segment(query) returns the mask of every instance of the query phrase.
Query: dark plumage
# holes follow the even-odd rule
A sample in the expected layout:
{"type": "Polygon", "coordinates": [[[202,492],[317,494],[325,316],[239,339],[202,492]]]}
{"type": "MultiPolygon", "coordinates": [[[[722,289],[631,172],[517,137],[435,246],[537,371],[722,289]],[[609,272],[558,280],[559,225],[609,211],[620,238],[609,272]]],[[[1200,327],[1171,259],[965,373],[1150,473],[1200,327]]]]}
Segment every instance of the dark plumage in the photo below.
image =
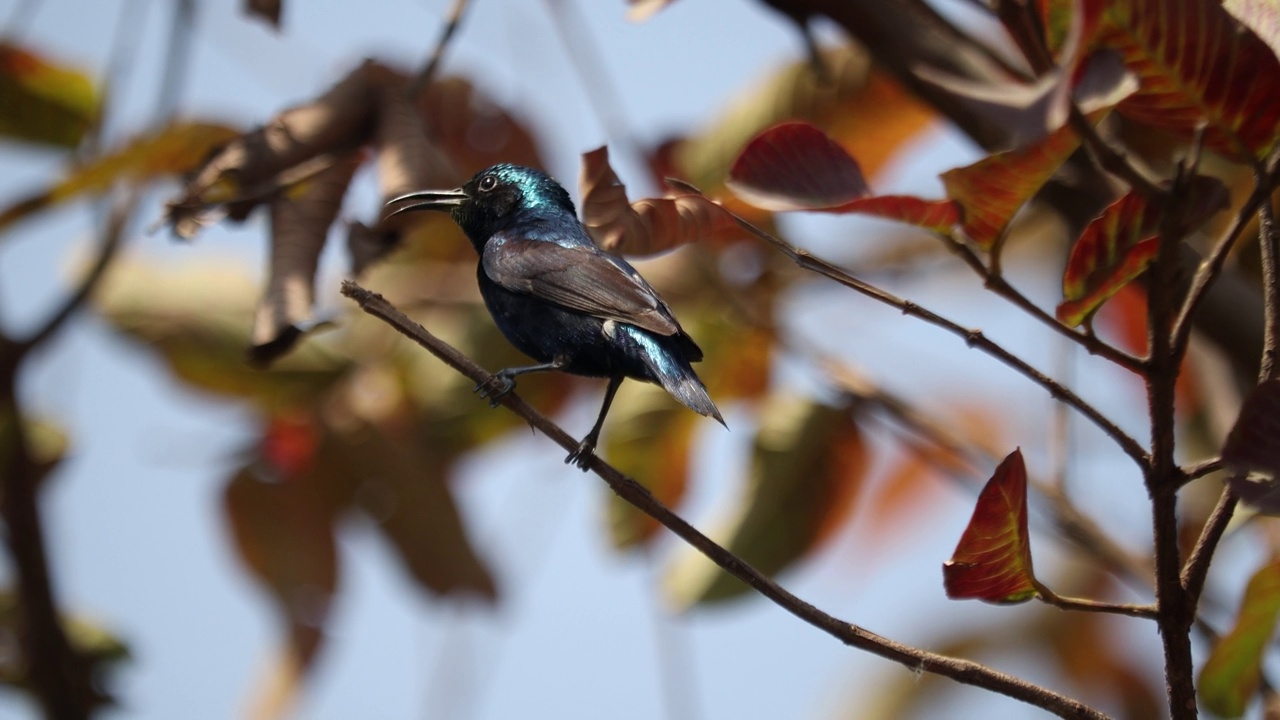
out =
{"type": "Polygon", "coordinates": [[[497,373],[496,387],[477,388],[484,396],[497,397],[513,389],[515,375],[555,369],[579,375],[609,378],[602,408],[592,429],[566,460],[586,469],[614,395],[625,377],[656,383],[691,410],[724,422],[690,363],[702,360],[702,351],[677,322],[669,307],[626,261],[598,249],[578,220],[569,194],[554,180],[538,170],[502,163],[482,171],[458,190],[416,192],[390,201],[395,213],[418,210],[448,210],[481,256],[477,272],[480,291],[497,326],[516,347],[539,362],[535,365],[505,369],[497,373]]]}

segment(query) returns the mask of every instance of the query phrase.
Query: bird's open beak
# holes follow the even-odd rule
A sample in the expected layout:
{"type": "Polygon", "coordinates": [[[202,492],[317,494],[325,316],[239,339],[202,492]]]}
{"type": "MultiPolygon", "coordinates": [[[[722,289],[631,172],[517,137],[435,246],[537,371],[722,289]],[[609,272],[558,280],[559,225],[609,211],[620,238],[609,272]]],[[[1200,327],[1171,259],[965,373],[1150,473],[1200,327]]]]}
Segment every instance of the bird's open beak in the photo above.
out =
{"type": "Polygon", "coordinates": [[[467,200],[467,196],[462,188],[452,190],[432,191],[423,191],[411,193],[394,198],[388,201],[385,207],[389,209],[394,208],[384,218],[389,218],[405,212],[432,210],[448,212],[460,205],[467,200]]]}

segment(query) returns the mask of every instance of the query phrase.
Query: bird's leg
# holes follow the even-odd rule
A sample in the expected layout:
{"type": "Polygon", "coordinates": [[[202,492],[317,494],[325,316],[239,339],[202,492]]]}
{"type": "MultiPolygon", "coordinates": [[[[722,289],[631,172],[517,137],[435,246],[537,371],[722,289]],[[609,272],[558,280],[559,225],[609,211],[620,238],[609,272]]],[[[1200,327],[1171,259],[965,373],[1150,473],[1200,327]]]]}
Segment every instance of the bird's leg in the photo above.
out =
{"type": "Polygon", "coordinates": [[[473,392],[478,392],[482,398],[489,398],[490,407],[496,407],[498,399],[515,388],[514,376],[535,372],[561,370],[567,363],[567,359],[558,357],[549,362],[536,365],[508,368],[499,371],[488,381],[478,384],[473,388],[473,392]]]}
{"type": "Polygon", "coordinates": [[[570,453],[565,460],[566,464],[573,463],[585,472],[588,468],[589,461],[594,452],[605,418],[616,393],[624,378],[623,376],[615,376],[610,378],[599,415],[591,430],[574,451],[570,453]]]}

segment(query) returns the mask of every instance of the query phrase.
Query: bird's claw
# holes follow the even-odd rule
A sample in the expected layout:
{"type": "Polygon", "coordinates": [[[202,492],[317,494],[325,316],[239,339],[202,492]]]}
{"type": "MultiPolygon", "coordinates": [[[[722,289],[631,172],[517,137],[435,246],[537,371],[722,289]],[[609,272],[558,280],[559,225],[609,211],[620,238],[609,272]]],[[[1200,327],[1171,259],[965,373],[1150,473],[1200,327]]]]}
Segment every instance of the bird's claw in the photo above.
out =
{"type": "Polygon", "coordinates": [[[495,374],[488,380],[478,384],[473,388],[473,392],[478,393],[480,397],[488,399],[491,408],[496,407],[500,398],[513,390],[517,383],[510,377],[500,372],[495,374]]]}
{"type": "Polygon", "coordinates": [[[595,443],[593,439],[589,438],[583,440],[574,451],[573,451],[565,458],[565,463],[575,465],[584,472],[588,471],[592,458],[594,457],[595,443]]]}

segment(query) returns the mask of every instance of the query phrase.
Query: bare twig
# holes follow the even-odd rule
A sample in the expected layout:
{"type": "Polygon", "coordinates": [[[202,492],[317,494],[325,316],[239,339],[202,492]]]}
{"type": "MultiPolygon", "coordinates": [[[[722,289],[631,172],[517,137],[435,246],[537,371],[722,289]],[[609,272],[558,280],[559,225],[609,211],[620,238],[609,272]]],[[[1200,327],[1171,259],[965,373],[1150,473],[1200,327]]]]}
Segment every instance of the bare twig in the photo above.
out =
{"type": "Polygon", "coordinates": [[[1225,486],[1217,504],[1211,513],[1182,571],[1181,582],[1193,607],[1197,604],[1203,589],[1212,556],[1232,517],[1238,498],[1229,486],[1225,486]]]}
{"type": "Polygon", "coordinates": [[[1148,619],[1155,619],[1157,615],[1157,609],[1155,605],[1151,604],[1144,605],[1104,602],[1087,599],[1060,596],[1044,587],[1038,584],[1039,599],[1046,603],[1064,610],[1069,610],[1113,614],[1148,619]]]}
{"type": "Polygon", "coordinates": [[[1014,305],[1042,324],[1076,343],[1091,354],[1104,358],[1129,371],[1140,374],[1145,370],[1144,361],[1104,341],[1093,334],[1077,331],[1061,322],[1056,317],[1039,307],[998,273],[987,267],[972,249],[950,236],[940,236],[952,252],[959,256],[983,281],[986,288],[1014,305]]]}
{"type": "MultiPolygon", "coordinates": [[[[707,537],[659,502],[640,484],[593,455],[589,461],[589,468],[607,482],[618,495],[659,522],[722,568],[798,618],[851,646],[884,657],[916,671],[930,672],[1023,701],[1065,718],[1106,718],[1103,714],[1077,701],[971,661],[943,656],[896,642],[831,616],[795,596],[707,537]]],[[[356,301],[365,312],[383,320],[462,374],[478,384],[490,383],[494,378],[468,358],[402,314],[383,298],[347,280],[342,287],[343,294],[356,301]]],[[[498,402],[521,417],[566,450],[576,449],[578,443],[557,425],[523,401],[515,392],[498,397],[498,402]]]]}
{"type": "Polygon", "coordinates": [[[1192,281],[1190,288],[1173,325],[1172,336],[1172,351],[1180,356],[1184,351],[1189,340],[1194,314],[1204,300],[1209,286],[1217,277],[1235,243],[1248,225],[1251,217],[1269,196],[1277,178],[1277,163],[1273,161],[1269,169],[1256,184],[1253,192],[1237,213],[1235,219],[1216,244],[1209,258],[1202,262],[1192,281]]]}
{"type": "Polygon", "coordinates": [[[454,0],[433,51],[424,65],[413,78],[408,86],[407,91],[409,97],[416,97],[428,87],[437,72],[445,51],[457,30],[464,14],[469,4],[469,0],[454,0]]]}
{"type": "Polygon", "coordinates": [[[1259,184],[1266,192],[1258,210],[1259,226],[1259,241],[1264,294],[1263,312],[1264,316],[1264,346],[1260,366],[1259,383],[1275,377],[1280,351],[1280,257],[1276,244],[1277,240],[1271,196],[1271,184],[1265,182],[1265,175],[1257,172],[1256,177],[1259,184]]]}
{"type": "Polygon", "coordinates": [[[1202,461],[1187,467],[1182,470],[1182,474],[1187,482],[1200,478],[1222,469],[1222,462],[1220,457],[1216,457],[1202,461]]]}
{"type": "Polygon", "coordinates": [[[971,347],[976,348],[1002,362],[1049,392],[1051,396],[1071,406],[1096,425],[1142,468],[1147,466],[1147,453],[1136,441],[1095,408],[1072,391],[1033,367],[1024,360],[988,338],[978,329],[966,328],[911,301],[905,300],[856,278],[836,266],[805,251],[797,248],[735,214],[730,213],[740,227],[784,253],[798,265],[899,310],[904,314],[914,317],[961,337],[971,347]]]}

